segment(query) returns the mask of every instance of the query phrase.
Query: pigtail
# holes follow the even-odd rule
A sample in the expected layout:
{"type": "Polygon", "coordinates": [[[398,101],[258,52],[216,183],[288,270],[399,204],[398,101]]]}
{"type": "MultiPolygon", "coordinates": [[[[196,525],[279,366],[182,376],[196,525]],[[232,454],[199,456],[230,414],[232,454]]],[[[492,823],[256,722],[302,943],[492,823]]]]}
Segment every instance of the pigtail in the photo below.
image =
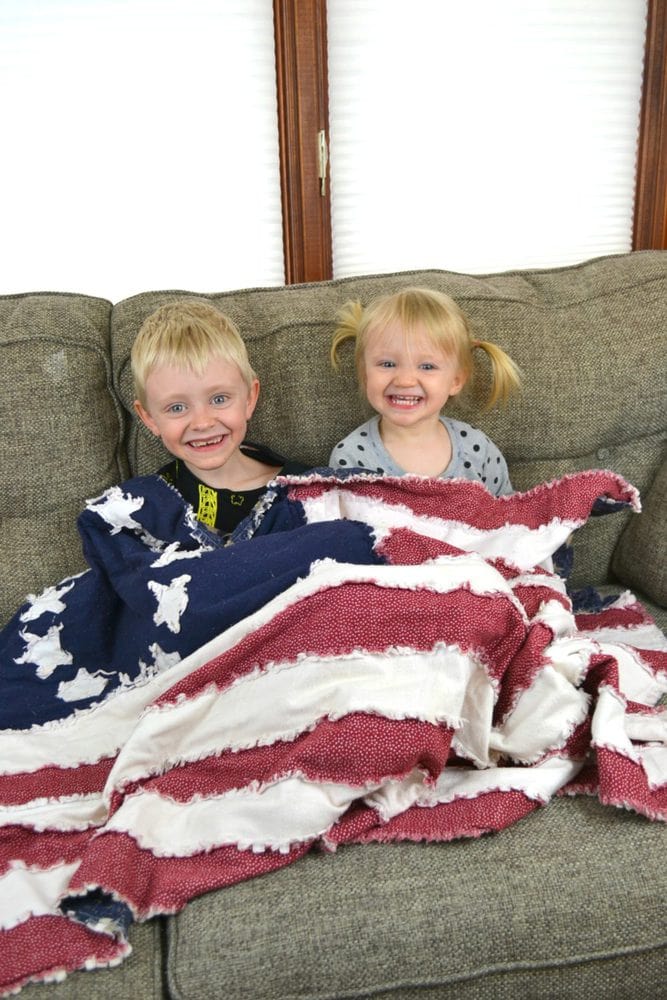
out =
{"type": "Polygon", "coordinates": [[[491,409],[499,399],[504,405],[511,394],[519,390],[521,386],[521,376],[520,369],[504,350],[494,343],[487,341],[472,340],[472,348],[480,348],[485,351],[491,363],[492,375],[491,390],[486,409],[491,409]]]}
{"type": "Polygon", "coordinates": [[[330,350],[330,359],[333,369],[338,371],[340,366],[339,357],[339,350],[343,343],[349,339],[356,340],[364,313],[364,309],[359,301],[350,301],[344,305],[337,315],[337,324],[330,350]]]}

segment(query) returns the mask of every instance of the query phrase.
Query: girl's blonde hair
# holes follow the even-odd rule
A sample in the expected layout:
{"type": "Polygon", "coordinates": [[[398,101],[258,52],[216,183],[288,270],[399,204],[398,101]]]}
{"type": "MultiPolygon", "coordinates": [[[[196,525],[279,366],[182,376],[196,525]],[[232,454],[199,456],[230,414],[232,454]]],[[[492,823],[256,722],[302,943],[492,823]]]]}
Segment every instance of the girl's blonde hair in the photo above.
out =
{"type": "Polygon", "coordinates": [[[190,300],[181,300],[161,306],[144,320],[131,351],[131,363],[136,395],[142,405],[146,405],[145,385],[148,376],[157,366],[170,366],[187,369],[201,375],[213,357],[237,365],[249,390],[256,377],[250,364],[245,345],[237,328],[229,318],[209,304],[190,300]]]}
{"type": "Polygon", "coordinates": [[[394,294],[375,299],[364,308],[359,301],[348,302],[339,313],[330,352],[331,364],[338,371],[340,347],[349,339],[355,340],[355,363],[360,387],[365,387],[365,353],[370,334],[381,332],[392,322],[399,322],[408,337],[418,325],[422,326],[436,347],[445,355],[455,358],[458,366],[467,381],[473,373],[474,365],[473,351],[478,348],[484,350],[490,359],[492,371],[492,381],[487,408],[491,408],[499,399],[504,403],[512,392],[520,387],[521,379],[519,369],[503,349],[488,341],[480,341],[473,338],[466,317],[454,300],[444,293],[424,288],[407,288],[394,294]]]}

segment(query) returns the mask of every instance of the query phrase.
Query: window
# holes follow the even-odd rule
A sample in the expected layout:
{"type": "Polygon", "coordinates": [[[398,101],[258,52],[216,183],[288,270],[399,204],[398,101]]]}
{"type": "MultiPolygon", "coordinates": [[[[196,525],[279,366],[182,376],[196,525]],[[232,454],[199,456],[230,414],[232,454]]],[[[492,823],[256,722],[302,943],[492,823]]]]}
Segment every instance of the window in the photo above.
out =
{"type": "MultiPolygon", "coordinates": [[[[522,129],[504,116],[522,80],[507,73],[504,102],[493,85],[491,37],[469,25],[478,56],[458,63],[461,80],[446,85],[452,137],[462,135],[462,94],[473,93],[479,114],[486,98],[489,108],[480,123],[483,159],[477,154],[470,168],[478,192],[470,226],[465,212],[471,197],[451,201],[458,179],[424,181],[420,164],[446,151],[439,129],[445,100],[432,81],[436,105],[427,116],[409,96],[404,59],[396,54],[390,68],[401,84],[384,131],[366,112],[369,129],[359,128],[345,102],[346,87],[361,88],[371,71],[370,55],[345,41],[346,23],[354,35],[374,44],[384,27],[376,9],[402,28],[405,50],[414,22],[425,36],[429,17],[456,14],[461,49],[470,10],[483,11],[497,38],[512,14],[528,43],[527,66],[541,68],[533,52],[537,12],[558,10],[564,17],[587,10],[594,24],[604,9],[603,50],[614,44],[611,21],[618,16],[633,54],[626,74],[612,84],[627,87],[623,125],[625,202],[616,214],[624,243],[601,246],[620,250],[628,242],[635,132],[637,128],[644,0],[559,0],[545,5],[522,0],[484,0],[468,5],[446,0],[239,0],[5,0],[0,6],[0,84],[3,94],[4,154],[0,168],[3,229],[0,293],[41,290],[84,292],[116,300],[152,287],[208,291],[318,279],[358,270],[426,266],[461,268],[518,266],[543,259],[518,257],[536,242],[535,212],[517,229],[525,189],[517,189],[508,155],[522,129]],[[399,260],[377,221],[404,215],[410,224],[410,258],[399,260]],[[390,180],[394,145],[405,145],[411,128],[415,171],[390,180]],[[438,234],[441,246],[427,256],[415,223],[438,234]],[[320,135],[330,146],[326,177],[320,178],[320,135]],[[415,209],[419,186],[428,187],[428,199],[415,209]],[[454,241],[446,230],[458,214],[460,227],[454,241]],[[374,204],[376,215],[362,230],[360,220],[374,204]],[[356,175],[363,184],[356,193],[344,187],[356,175]],[[507,261],[489,254],[505,247],[510,251],[507,261]],[[476,263],[472,255],[479,247],[488,257],[476,263]],[[371,250],[375,239],[379,256],[358,256],[371,250]]],[[[667,246],[667,93],[666,89],[667,13],[662,0],[648,0],[647,50],[635,213],[634,247],[667,246]]],[[[543,175],[534,156],[526,173],[535,203],[550,200],[558,171],[577,175],[572,145],[566,154],[561,132],[539,126],[540,146],[552,142],[543,175]]],[[[445,75],[446,45],[433,44],[434,80],[445,75]]],[[[559,244],[556,218],[549,236],[550,247],[566,248],[573,227],[563,226],[559,244]]],[[[381,96],[391,82],[381,64],[373,72],[376,91],[381,96]]],[[[586,58],[576,64],[580,76],[589,70],[586,58]]],[[[594,161],[589,154],[580,164],[584,174],[594,161]]],[[[529,91],[522,105],[537,103],[529,91]]],[[[599,252],[591,243],[581,253],[599,252]]],[[[533,128],[538,115],[525,116],[533,128]]],[[[467,149],[455,161],[465,164],[467,149]]],[[[562,34],[560,21],[550,33],[562,34]]]]}
{"type": "Polygon", "coordinates": [[[272,5],[269,0],[49,0],[5,0],[0,6],[0,86],[3,96],[3,155],[0,167],[3,239],[0,273],[1,293],[44,290],[82,292],[116,300],[147,289],[171,288],[204,291],[284,282],[272,5]]]}

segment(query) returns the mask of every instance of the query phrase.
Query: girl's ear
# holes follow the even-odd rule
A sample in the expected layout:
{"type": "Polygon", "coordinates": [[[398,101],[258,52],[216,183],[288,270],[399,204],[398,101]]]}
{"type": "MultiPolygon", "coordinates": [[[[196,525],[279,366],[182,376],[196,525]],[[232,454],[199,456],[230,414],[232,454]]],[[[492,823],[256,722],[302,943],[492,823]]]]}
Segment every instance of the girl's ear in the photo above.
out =
{"type": "Polygon", "coordinates": [[[467,378],[464,372],[459,370],[453,380],[450,388],[449,395],[452,396],[459,394],[466,384],[467,378]]]}
{"type": "Polygon", "coordinates": [[[136,413],[141,421],[155,436],[159,437],[160,435],[158,427],[154,420],[151,417],[148,411],[144,407],[139,400],[134,400],[133,406],[136,413]]]}
{"type": "Polygon", "coordinates": [[[248,393],[248,398],[246,406],[246,420],[249,420],[253,413],[257,404],[260,388],[259,380],[255,378],[250,385],[248,393]]]}

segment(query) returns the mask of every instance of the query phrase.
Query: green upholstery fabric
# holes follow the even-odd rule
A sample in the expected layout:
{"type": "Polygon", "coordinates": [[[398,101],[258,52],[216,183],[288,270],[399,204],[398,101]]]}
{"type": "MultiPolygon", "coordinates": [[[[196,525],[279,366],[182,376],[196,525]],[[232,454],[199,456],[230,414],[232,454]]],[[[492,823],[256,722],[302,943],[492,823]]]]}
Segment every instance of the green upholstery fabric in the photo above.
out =
{"type": "Polygon", "coordinates": [[[169,919],[168,982],[171,996],[189,1000],[326,1000],[335,997],[437,998],[450,1000],[506,997],[656,1000],[667,979],[667,926],[663,918],[666,884],[664,827],[585,798],[558,800],[502,832],[466,842],[351,846],[332,854],[313,854],[280,871],[195,900],[179,916],[169,919]]]}
{"type": "Polygon", "coordinates": [[[663,608],[667,608],[667,456],[661,466],[648,493],[643,497],[642,512],[638,517],[632,518],[624,530],[615,549],[612,566],[613,571],[620,581],[632,589],[637,589],[646,594],[663,608]]]}
{"type": "Polygon", "coordinates": [[[147,923],[133,926],[129,932],[132,954],[117,968],[74,972],[59,983],[47,984],[36,983],[25,987],[20,993],[21,1000],[99,1000],[110,998],[117,1000],[160,1000],[164,995],[161,940],[163,933],[163,922],[159,919],[147,923]]]}
{"type": "Polygon", "coordinates": [[[90,297],[58,294],[32,294],[0,297],[0,349],[2,360],[2,391],[0,395],[0,535],[3,557],[2,591],[0,597],[0,619],[3,623],[30,593],[84,568],[75,522],[85,497],[94,496],[128,474],[123,446],[124,414],[112,390],[109,340],[110,302],[90,297]]]}

